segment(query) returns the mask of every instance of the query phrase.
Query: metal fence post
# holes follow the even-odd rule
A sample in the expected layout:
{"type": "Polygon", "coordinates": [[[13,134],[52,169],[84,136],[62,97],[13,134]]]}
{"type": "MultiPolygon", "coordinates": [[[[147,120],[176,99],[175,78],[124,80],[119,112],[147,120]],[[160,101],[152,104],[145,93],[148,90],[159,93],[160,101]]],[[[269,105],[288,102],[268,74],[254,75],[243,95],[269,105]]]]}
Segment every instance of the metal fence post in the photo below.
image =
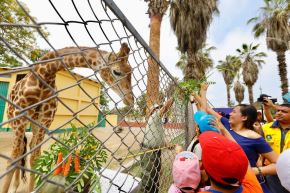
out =
{"type": "Polygon", "coordinates": [[[193,116],[194,113],[193,110],[192,106],[190,102],[187,102],[185,113],[185,147],[186,149],[189,145],[191,141],[196,134],[194,127],[193,116]]]}

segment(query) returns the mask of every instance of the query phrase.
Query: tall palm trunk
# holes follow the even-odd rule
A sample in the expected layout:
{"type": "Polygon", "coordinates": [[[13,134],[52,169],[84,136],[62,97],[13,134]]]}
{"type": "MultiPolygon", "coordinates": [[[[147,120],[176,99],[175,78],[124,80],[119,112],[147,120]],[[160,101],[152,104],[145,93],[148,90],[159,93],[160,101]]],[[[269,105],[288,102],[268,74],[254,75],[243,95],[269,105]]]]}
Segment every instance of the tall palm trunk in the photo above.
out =
{"type": "Polygon", "coordinates": [[[279,73],[281,84],[282,95],[286,94],[288,91],[288,84],[287,71],[287,67],[285,59],[285,51],[278,51],[277,54],[278,66],[279,73]]]}
{"type": "MultiPolygon", "coordinates": [[[[159,66],[154,60],[153,58],[149,58],[148,65],[147,89],[147,96],[146,100],[147,108],[151,108],[154,103],[158,103],[159,97],[159,70],[160,72],[159,66]]],[[[157,57],[159,58],[160,52],[160,30],[162,18],[163,17],[159,14],[150,17],[150,36],[149,45],[152,50],[157,57]]],[[[148,116],[149,109],[147,109],[147,114],[148,116]]]]}
{"type": "Polygon", "coordinates": [[[190,50],[188,50],[188,62],[185,68],[185,72],[184,79],[186,81],[192,79],[196,78],[194,76],[194,67],[195,57],[196,57],[194,53],[190,50]]]}
{"type": "Polygon", "coordinates": [[[230,84],[228,84],[226,85],[227,93],[227,106],[230,107],[231,105],[230,97],[231,99],[230,94],[230,84]]]}
{"type": "Polygon", "coordinates": [[[248,89],[249,99],[250,104],[252,105],[253,103],[253,85],[247,85],[248,89]]]}
{"type": "MultiPolygon", "coordinates": [[[[141,162],[143,177],[140,188],[139,192],[149,193],[153,192],[158,193],[160,188],[161,164],[161,150],[158,150],[145,155],[141,157],[141,162]]],[[[160,29],[163,16],[168,6],[168,2],[164,1],[150,1],[149,5],[150,27],[150,32],[149,45],[155,55],[159,58],[160,52],[160,29]],[[156,13],[157,10],[161,11],[158,13],[156,13]]],[[[154,103],[159,103],[159,75],[160,71],[159,66],[154,59],[150,57],[148,61],[147,91],[146,104],[147,108],[146,113],[146,119],[148,119],[150,110],[154,103]]],[[[144,146],[144,151],[151,148],[145,148],[144,146]]]]}

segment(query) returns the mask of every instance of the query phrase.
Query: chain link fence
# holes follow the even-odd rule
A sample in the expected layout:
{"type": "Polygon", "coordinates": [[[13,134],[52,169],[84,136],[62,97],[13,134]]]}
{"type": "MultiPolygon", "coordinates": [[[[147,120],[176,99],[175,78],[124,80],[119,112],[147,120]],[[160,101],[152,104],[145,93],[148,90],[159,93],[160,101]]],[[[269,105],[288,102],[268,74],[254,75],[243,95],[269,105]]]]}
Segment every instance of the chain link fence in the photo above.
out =
{"type": "Polygon", "coordinates": [[[0,83],[5,83],[5,78],[9,79],[8,94],[1,92],[0,99],[4,106],[2,110],[3,120],[0,127],[13,132],[6,132],[1,134],[0,170],[1,188],[2,192],[64,192],[166,192],[172,182],[171,177],[172,162],[175,156],[174,145],[184,143],[186,126],[186,105],[176,82],[172,76],[156,57],[148,46],[112,0],[88,1],[49,1],[43,1],[43,6],[38,8],[46,15],[47,21],[37,22],[18,0],[17,4],[22,12],[30,18],[30,24],[16,23],[0,23],[1,30],[16,28],[28,28],[33,30],[37,37],[42,49],[47,51],[37,62],[33,62],[21,54],[13,44],[1,34],[0,39],[1,46],[6,50],[4,54],[17,56],[24,66],[19,68],[2,68],[0,72],[0,83]],[[147,80],[149,58],[153,58],[160,68],[159,81],[159,94],[158,101],[152,101],[153,107],[147,107],[146,100],[153,100],[148,97],[146,87],[151,80],[147,80]],[[22,178],[27,183],[19,183],[22,178]],[[46,29],[50,35],[45,34],[46,29]]]}

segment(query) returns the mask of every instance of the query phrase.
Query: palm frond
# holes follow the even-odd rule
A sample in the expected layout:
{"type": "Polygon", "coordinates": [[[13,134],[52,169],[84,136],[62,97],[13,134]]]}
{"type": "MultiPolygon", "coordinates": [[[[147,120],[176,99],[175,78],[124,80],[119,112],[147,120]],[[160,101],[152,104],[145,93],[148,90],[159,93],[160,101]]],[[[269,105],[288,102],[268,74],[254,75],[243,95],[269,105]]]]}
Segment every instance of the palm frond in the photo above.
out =
{"type": "Polygon", "coordinates": [[[266,42],[268,47],[272,50],[277,52],[282,50],[286,51],[288,49],[288,45],[290,40],[290,32],[289,21],[290,5],[289,0],[264,0],[264,6],[260,8],[262,14],[258,17],[251,18],[249,21],[257,23],[253,26],[253,30],[255,37],[259,37],[262,34],[266,32],[266,42]]]}
{"type": "Polygon", "coordinates": [[[252,18],[247,21],[247,24],[249,24],[253,22],[257,22],[258,21],[258,17],[254,17],[252,18]]]}
{"type": "Polygon", "coordinates": [[[239,105],[244,99],[244,93],[245,89],[243,85],[241,84],[239,80],[235,82],[234,86],[234,90],[236,101],[238,101],[239,105]]]}
{"type": "Polygon", "coordinates": [[[188,1],[172,0],[170,10],[170,23],[173,30],[177,37],[178,46],[180,51],[184,53],[190,50],[191,52],[196,53],[201,49],[206,39],[206,33],[210,23],[211,23],[213,15],[217,10],[217,0],[194,0],[188,1]]]}
{"type": "Polygon", "coordinates": [[[238,48],[240,49],[240,57],[243,61],[242,66],[242,71],[243,79],[245,83],[247,86],[251,86],[254,85],[258,78],[259,68],[261,68],[261,65],[265,63],[266,62],[262,59],[265,57],[266,57],[266,53],[262,52],[258,52],[259,44],[253,45],[253,43],[252,43],[248,45],[246,44],[242,44],[242,48],[238,48]]]}

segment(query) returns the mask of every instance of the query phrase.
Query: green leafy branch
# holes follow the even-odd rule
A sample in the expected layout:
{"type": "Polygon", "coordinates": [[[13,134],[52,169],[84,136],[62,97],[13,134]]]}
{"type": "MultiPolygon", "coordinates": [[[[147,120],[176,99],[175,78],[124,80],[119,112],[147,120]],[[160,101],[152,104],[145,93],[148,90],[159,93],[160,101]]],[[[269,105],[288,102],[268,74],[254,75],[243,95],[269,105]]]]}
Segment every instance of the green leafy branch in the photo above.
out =
{"type": "MultiPolygon", "coordinates": [[[[192,79],[185,81],[179,83],[179,85],[184,92],[184,98],[186,99],[185,102],[187,102],[188,101],[190,96],[193,92],[198,93],[200,90],[200,86],[202,83],[206,83],[210,85],[213,84],[215,84],[215,82],[211,81],[207,81],[209,76],[211,75],[211,74],[207,76],[206,76],[200,80],[196,80],[192,79]]],[[[174,92],[175,97],[179,95],[181,95],[180,94],[179,90],[176,90],[175,94],[174,92]]]]}
{"type": "MultiPolygon", "coordinates": [[[[74,191],[83,192],[86,188],[87,184],[90,184],[90,190],[94,189],[99,183],[99,178],[96,172],[101,169],[103,163],[105,163],[108,157],[106,151],[102,147],[102,143],[94,138],[90,133],[88,129],[83,127],[79,128],[72,124],[71,123],[72,131],[66,132],[62,134],[58,137],[58,140],[62,141],[66,146],[71,147],[77,147],[80,151],[80,172],[86,170],[79,179],[74,185],[77,189],[74,191]],[[80,146],[79,144],[83,139],[84,141],[80,146]]],[[[34,165],[34,169],[43,174],[47,174],[55,169],[56,162],[58,153],[62,153],[64,158],[69,154],[71,150],[61,144],[57,142],[52,143],[48,150],[42,152],[41,156],[35,161],[34,165]]],[[[80,174],[75,172],[72,163],[68,174],[65,178],[65,185],[69,185],[74,182],[76,178],[78,178],[80,174]]],[[[38,175],[36,177],[36,188],[42,183],[42,176],[38,175]]],[[[89,125],[88,128],[92,128],[89,125]]]]}

